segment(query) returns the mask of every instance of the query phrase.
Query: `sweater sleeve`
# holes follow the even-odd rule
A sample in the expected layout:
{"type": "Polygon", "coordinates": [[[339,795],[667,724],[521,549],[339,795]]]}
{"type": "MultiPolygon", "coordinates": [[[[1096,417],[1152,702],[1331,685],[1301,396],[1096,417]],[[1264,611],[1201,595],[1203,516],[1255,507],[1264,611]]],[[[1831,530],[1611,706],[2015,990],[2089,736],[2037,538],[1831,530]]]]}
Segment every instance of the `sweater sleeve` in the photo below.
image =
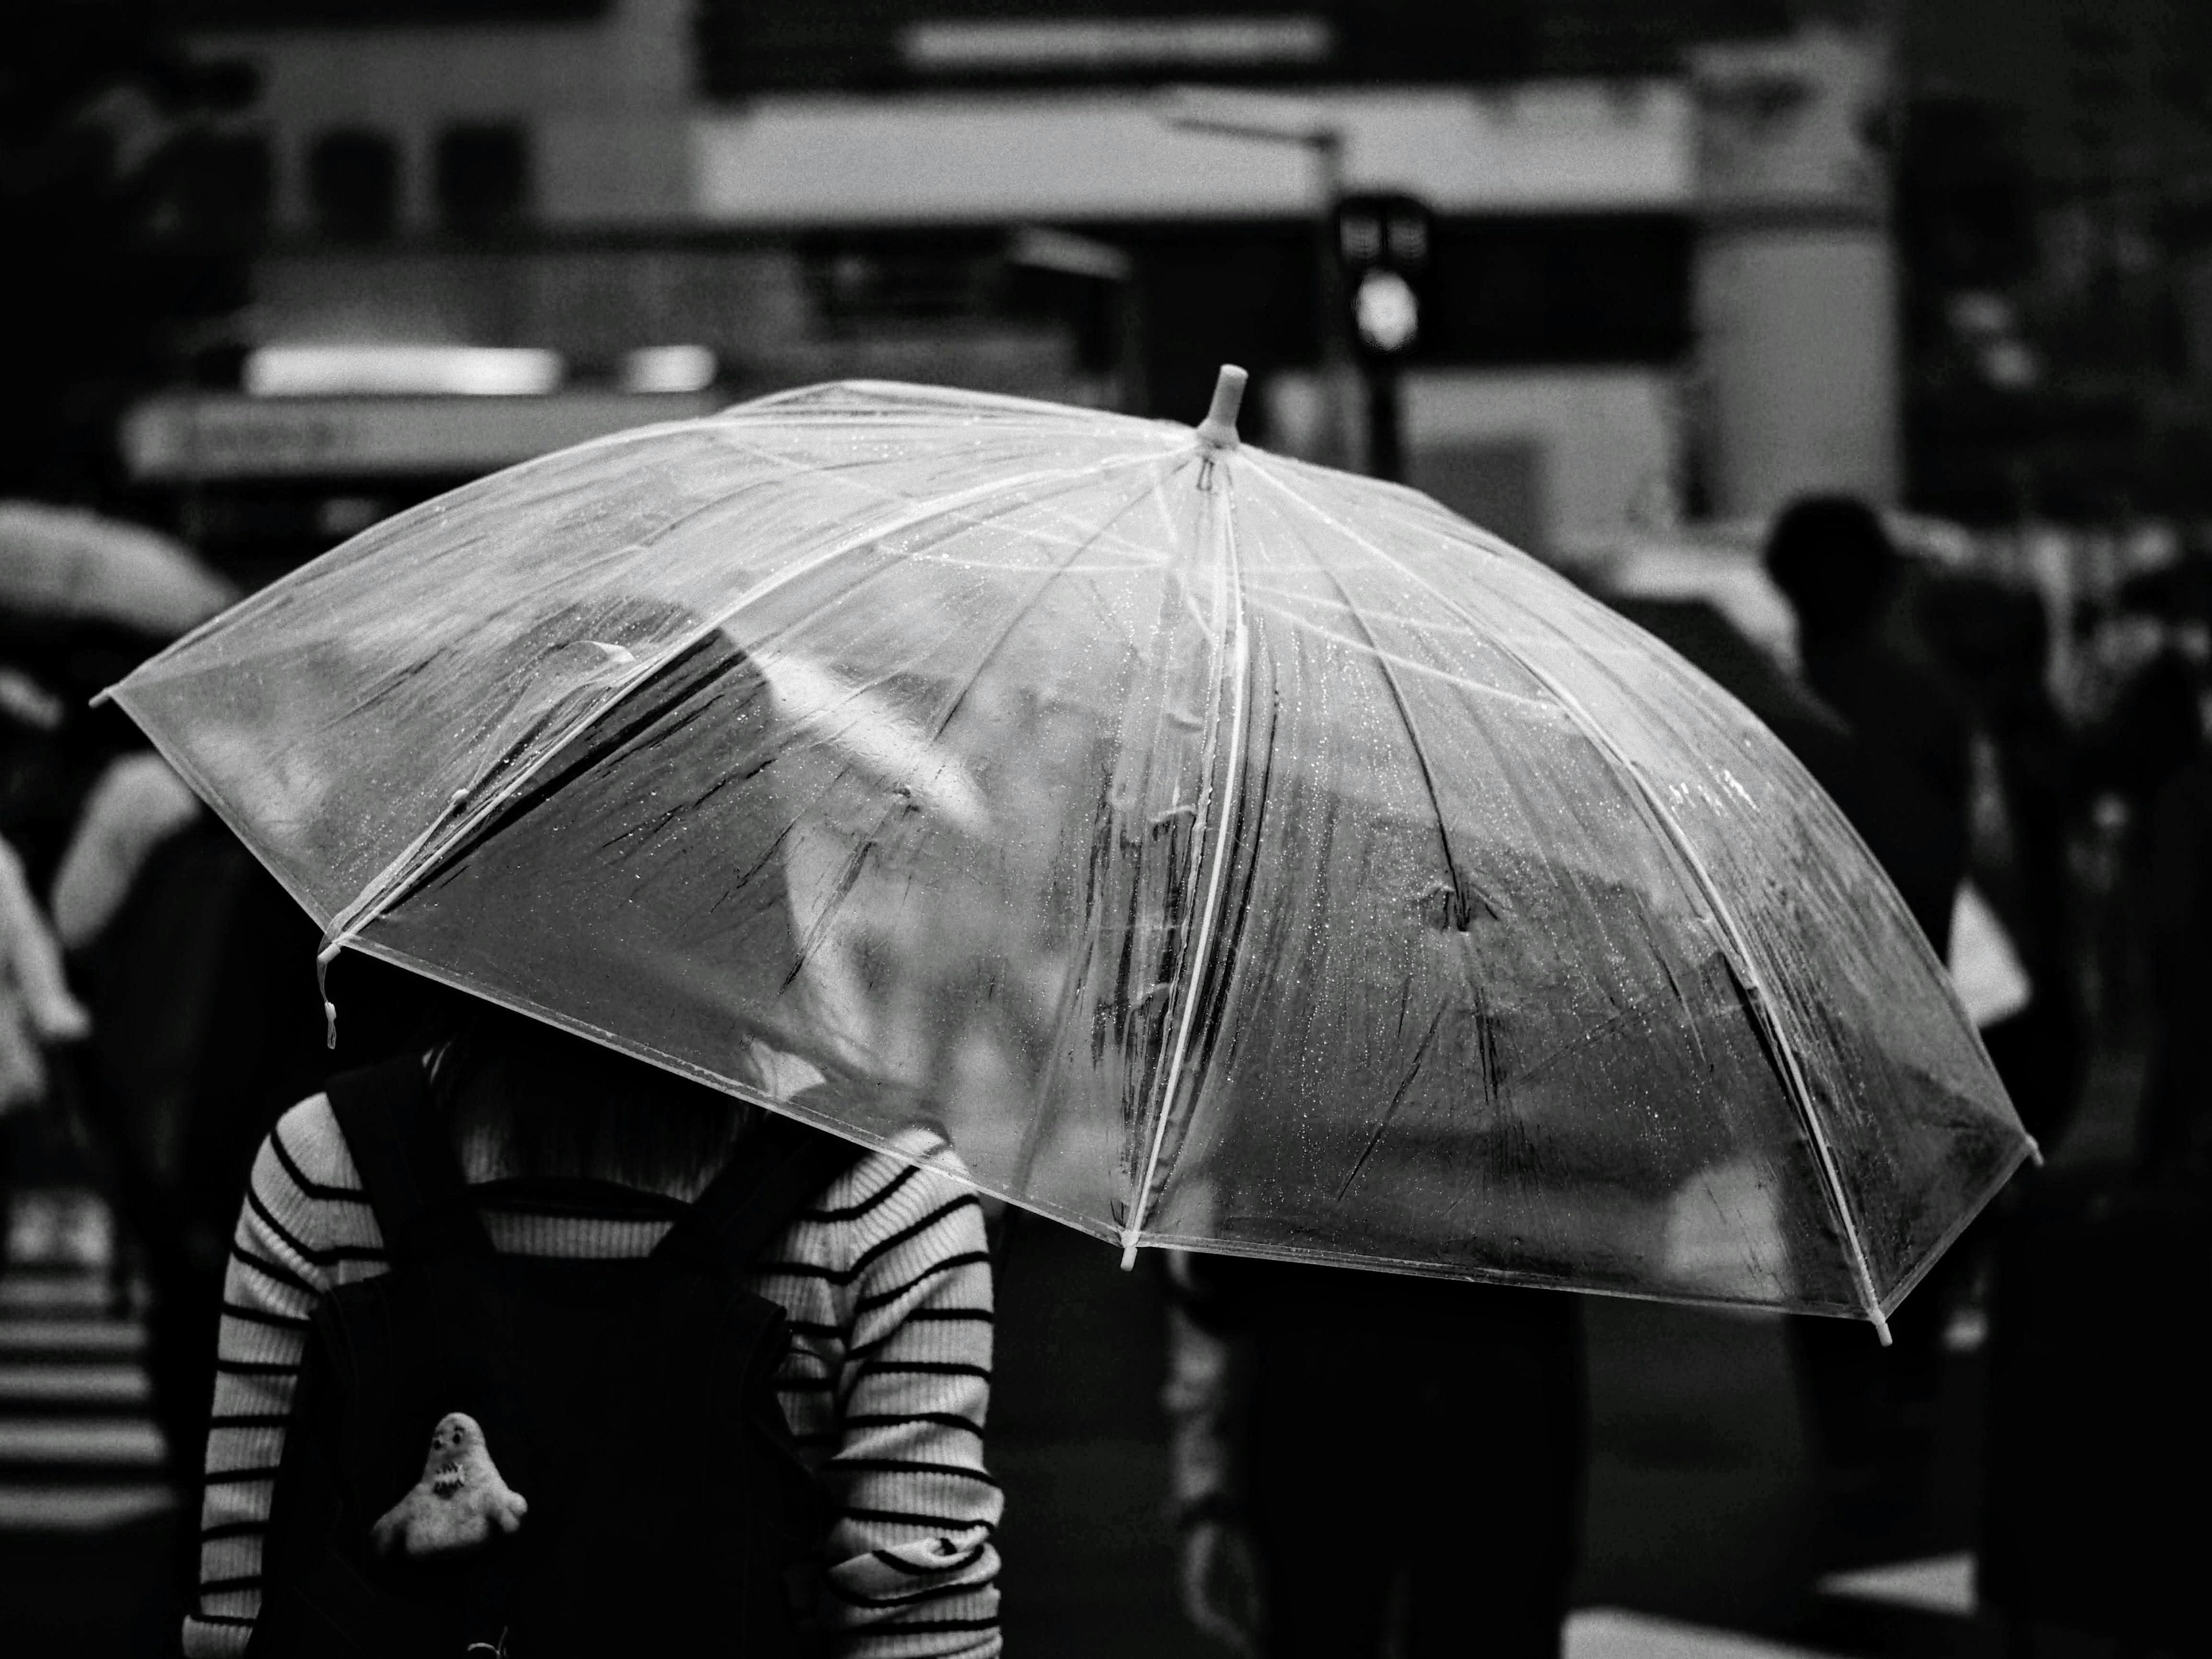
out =
{"type": "Polygon", "coordinates": [[[382,1251],[326,1099],[319,1096],[287,1113],[259,1149],[234,1238],[227,1271],[205,1466],[198,1600],[184,1626],[187,1659],[230,1659],[243,1653],[260,1607],[263,1545],[310,1311],[336,1279],[338,1261],[380,1260],[382,1251]]]}
{"type": "Polygon", "coordinates": [[[981,1659],[1000,1652],[994,1538],[1003,1499],[981,1457],[992,1364],[993,1287],[981,1207],[973,1192],[939,1170],[925,1168],[900,1183],[878,1208],[847,1272],[845,1358],[838,1380],[839,1445],[821,1474],[839,1515],[828,1544],[823,1620],[837,1653],[875,1659],[950,1656],[981,1659]]]}

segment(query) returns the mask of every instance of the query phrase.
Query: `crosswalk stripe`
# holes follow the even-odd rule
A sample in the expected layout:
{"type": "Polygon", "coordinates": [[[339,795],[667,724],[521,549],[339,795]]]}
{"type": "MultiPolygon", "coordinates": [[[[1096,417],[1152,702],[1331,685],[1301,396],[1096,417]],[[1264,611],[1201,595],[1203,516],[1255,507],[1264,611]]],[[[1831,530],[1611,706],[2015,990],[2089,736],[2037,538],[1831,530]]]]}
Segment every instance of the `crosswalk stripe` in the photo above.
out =
{"type": "Polygon", "coordinates": [[[137,1354],[144,1346],[144,1332],[137,1324],[109,1320],[58,1318],[40,1319],[0,1319],[0,1354],[14,1356],[56,1352],[112,1354],[137,1354]]]}
{"type": "Polygon", "coordinates": [[[121,1524],[174,1508],[174,1498],[166,1486],[155,1481],[126,1484],[75,1486],[33,1486],[0,1482],[0,1531],[70,1531],[89,1530],[121,1524]]]}
{"type": "Polygon", "coordinates": [[[164,1451],[159,1432],[152,1423],[142,1420],[87,1421],[46,1419],[0,1419],[0,1470],[10,1462],[117,1464],[154,1468],[161,1463],[164,1451]]]}
{"type": "MultiPolygon", "coordinates": [[[[131,1522],[173,1508],[175,1499],[162,1475],[166,1447],[147,1410],[150,1391],[142,1362],[146,1334],[129,1297],[120,1308],[105,1261],[94,1254],[33,1249],[30,1256],[0,1264],[0,1533],[63,1533],[94,1530],[131,1522]]],[[[39,1195],[59,1212],[97,1206],[88,1194],[50,1192],[39,1195]]],[[[74,1232],[112,1239],[112,1229],[79,1227],[74,1232]]]]}
{"type": "Polygon", "coordinates": [[[27,1310],[66,1310],[76,1311],[106,1309],[110,1292],[103,1277],[94,1274],[64,1276],[44,1274],[12,1274],[0,1280],[0,1310],[16,1311],[27,1310]]]}
{"type": "Polygon", "coordinates": [[[35,1365],[0,1364],[0,1404],[35,1401],[88,1405],[138,1405],[147,1402],[150,1392],[145,1373],[135,1365],[55,1364],[35,1365]]]}

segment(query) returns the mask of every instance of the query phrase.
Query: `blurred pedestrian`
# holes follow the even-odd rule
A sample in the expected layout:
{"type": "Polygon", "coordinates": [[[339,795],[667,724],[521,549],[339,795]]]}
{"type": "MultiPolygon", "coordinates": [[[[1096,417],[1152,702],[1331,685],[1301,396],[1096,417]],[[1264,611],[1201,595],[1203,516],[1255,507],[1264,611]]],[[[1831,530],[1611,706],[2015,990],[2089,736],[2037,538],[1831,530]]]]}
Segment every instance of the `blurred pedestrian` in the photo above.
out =
{"type": "Polygon", "coordinates": [[[2151,1062],[2138,1126],[2137,1157],[2140,1171],[2154,1182],[2179,1184],[2212,1197],[2212,755],[2201,749],[2163,787],[2153,810],[2148,862],[2148,884],[2157,902],[2149,908],[2148,948],[2154,1018],[2151,1062]]]}
{"type": "Polygon", "coordinates": [[[2086,1054],[2078,962],[2080,933],[2067,848],[2080,790],[2075,740],[2048,690],[2049,622],[2039,598],[1984,575],[1948,575],[1931,584],[1921,605],[1924,629],[1964,699],[1972,724],[1967,866],[1977,901],[1985,901],[2027,979],[2025,1003],[1983,1027],[1983,1039],[2026,1127],[2047,1150],[2055,1147],[2076,1109],[2086,1054]]]}
{"type": "Polygon", "coordinates": [[[2081,787],[2114,856],[2100,963],[2100,1007],[2108,1042],[2157,1046],[2160,1034],[2143,1022],[2156,1017],[2157,994],[2150,981],[2152,937],[2160,926],[2163,899],[2155,864],[2154,821],[2167,786],[2187,771],[2206,748],[2203,708],[2212,647],[2212,598],[2207,598],[2206,560],[2201,554],[2176,565],[2140,574],[2122,586],[2112,605],[2098,620],[2094,636],[2111,676],[2110,693],[2084,735],[2081,787]]]}
{"type": "Polygon", "coordinates": [[[21,862],[5,840],[0,840],[0,1115],[36,1103],[44,1097],[46,1079],[42,1051],[47,1044],[81,1039],[88,1030],[88,1017],[70,993],[62,970],[60,954],[24,878],[21,862]]]}
{"type": "Polygon", "coordinates": [[[1785,744],[1846,816],[1897,889],[1917,925],[1932,939],[1942,938],[1956,908],[1958,871],[1930,795],[1914,783],[1900,762],[1863,740],[1830,708],[1707,599],[1613,597],[1607,601],[1638,625],[1656,635],[1739,700],[1785,744]]]}
{"type": "Polygon", "coordinates": [[[1552,1291],[1445,1282],[1334,1268],[1190,1255],[1174,1258],[1167,1393],[1186,1612],[1200,1630],[1240,1651],[1273,1659],[1361,1659],[1389,1651],[1412,1659],[1479,1652],[1507,1659],[1553,1659],[1559,1651],[1580,1529],[1588,1406],[1579,1311],[1573,1297],[1552,1291]]]}
{"type": "MultiPolygon", "coordinates": [[[[113,760],[90,789],[54,878],[52,909],[74,981],[93,1013],[93,1033],[75,1055],[76,1097],[144,1284],[149,1404],[167,1452],[168,1474],[186,1514],[197,1507],[228,1239],[258,1146],[283,1109],[320,1088],[331,1070],[380,1057],[425,1036],[428,987],[402,971],[368,959],[348,959],[338,971],[350,1015],[340,1053],[325,1048],[312,962],[319,932],[278,884],[157,756],[143,750],[113,760]]],[[[197,1551],[188,1529],[179,1529],[166,1600],[179,1615],[197,1577],[197,1551]]],[[[150,1626],[174,1629],[175,1616],[148,1616],[150,1626]]]]}
{"type": "Polygon", "coordinates": [[[2133,908],[2147,960],[2151,1018],[2149,1064],[2137,1129],[2137,1172],[2154,1183],[2212,1194],[2212,1023],[2205,1016],[2212,1003],[2212,740],[2206,729],[2212,702],[2212,556],[2198,552],[2132,584],[2122,593],[2123,605],[2156,623],[2159,643],[2112,717],[2135,716],[2136,727],[2110,730],[2106,753],[2121,761],[2107,780],[2126,789],[2140,830],[2130,838],[2133,908]]]}
{"type": "MultiPolygon", "coordinates": [[[[1802,672],[1809,689],[1838,714],[1877,767],[1885,819],[1910,826],[1903,845],[1883,855],[1894,881],[1909,870],[1917,888],[1950,899],[1936,915],[1915,908],[1933,950],[1948,961],[1957,899],[1966,877],[1972,782],[1972,730],[1963,702],[1937,670],[1899,645],[1896,611],[1905,568],[1878,514],[1863,501],[1844,495],[1807,495],[1789,504],[1771,529],[1764,554],[1765,568],[1796,613],[1802,672]]],[[[1840,1322],[1800,1317],[1790,1321],[1791,1340],[1804,1379],[1826,1485],[1829,1522],[1856,1550],[1883,1542],[1915,1516],[1931,1463],[1943,1338],[1964,1258],[1959,1253],[1892,1318],[1895,1347],[1885,1352],[1840,1322]]]]}
{"type": "MultiPolygon", "coordinates": [[[[174,542],[145,528],[82,511],[21,501],[0,501],[0,836],[10,843],[12,866],[30,894],[46,895],[91,793],[118,757],[143,750],[143,739],[118,711],[93,706],[92,699],[166,641],[213,614],[234,597],[229,587],[174,542]]],[[[0,1188],[9,1166],[39,1152],[49,1164],[40,1178],[52,1180],[70,1162],[56,1121],[48,1116],[40,1133],[25,1134],[33,1114],[19,1110],[0,1124],[0,1188]]],[[[24,1073],[21,1051],[15,1069],[45,1084],[45,1067],[24,1073]]]]}
{"type": "MultiPolygon", "coordinates": [[[[70,992],[62,971],[60,954],[29,891],[20,860],[4,838],[0,838],[0,1122],[39,1105],[46,1097],[47,1077],[44,1051],[48,1045],[82,1039],[88,1028],[88,1017],[70,992]]],[[[11,1141],[0,1136],[0,1261],[4,1259],[12,1220],[11,1141]]]]}
{"type": "MultiPolygon", "coordinates": [[[[1924,860],[1947,872],[1943,890],[1954,892],[1966,872],[1971,778],[1969,724],[1960,698],[1936,670],[1900,649],[1891,631],[1892,608],[1903,580],[1903,563],[1877,514],[1863,501],[1841,495],[1812,495],[1793,501],[1778,517],[1767,539],[1764,562],[1797,617],[1801,665],[1806,683],[1871,750],[1894,763],[1888,787],[1912,797],[1924,860]]],[[[1948,916],[1929,939],[1940,957],[1948,947],[1948,916]]]]}

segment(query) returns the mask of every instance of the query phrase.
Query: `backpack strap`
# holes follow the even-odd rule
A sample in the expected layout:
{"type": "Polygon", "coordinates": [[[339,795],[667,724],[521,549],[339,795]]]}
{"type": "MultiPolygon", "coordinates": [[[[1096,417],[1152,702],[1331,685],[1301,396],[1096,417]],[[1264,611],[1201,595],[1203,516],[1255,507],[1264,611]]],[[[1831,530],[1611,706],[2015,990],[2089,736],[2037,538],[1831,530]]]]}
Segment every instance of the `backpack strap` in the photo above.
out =
{"type": "Polygon", "coordinates": [[[450,1250],[465,1253],[489,1252],[489,1238],[467,1198],[466,1182],[447,1133],[430,1109],[423,1060],[412,1054],[332,1077],[325,1087],[387,1249],[395,1258],[450,1250]]]}
{"type": "MultiPolygon", "coordinates": [[[[459,1399],[483,1401],[473,1408],[488,1422],[513,1426],[526,1420],[516,1408],[521,1394],[501,1338],[498,1306],[483,1295],[483,1276],[495,1252],[474,1206],[447,1125],[431,1108],[424,1060],[409,1054],[379,1065],[332,1077],[325,1088],[397,1273],[416,1274],[432,1310],[442,1356],[415,1355],[459,1399]]],[[[503,1632],[520,1565],[512,1551],[489,1558],[461,1598],[458,1616],[465,1638],[465,1652],[503,1653],[503,1632]]],[[[526,1440],[502,1446],[507,1471],[529,1485],[531,1468],[526,1440]]]]}
{"type": "Polygon", "coordinates": [[[782,1233],[794,1216],[863,1156],[868,1149],[779,1114],[763,1111],[720,1173],[659,1243],[656,1256],[683,1256],[725,1272],[742,1272],[782,1233]]]}

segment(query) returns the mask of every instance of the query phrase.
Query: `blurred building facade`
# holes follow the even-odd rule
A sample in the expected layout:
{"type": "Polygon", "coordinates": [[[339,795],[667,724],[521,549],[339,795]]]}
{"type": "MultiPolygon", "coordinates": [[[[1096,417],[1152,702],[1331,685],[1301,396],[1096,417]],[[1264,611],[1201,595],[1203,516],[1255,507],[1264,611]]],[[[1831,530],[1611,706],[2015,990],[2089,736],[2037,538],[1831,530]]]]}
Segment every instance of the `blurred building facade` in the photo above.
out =
{"type": "Polygon", "coordinates": [[[1914,93],[1901,147],[1899,229],[1908,278],[1903,307],[1912,374],[1905,406],[1916,495],[1930,507],[1972,521],[2108,523],[2144,514],[2201,520],[2212,512],[2212,483],[2203,461],[2212,435],[2212,12],[2193,0],[1945,0],[1905,9],[1903,46],[1914,93]]]}
{"type": "MultiPolygon", "coordinates": [[[[1255,370],[1260,441],[1357,462],[1358,433],[1324,429],[1346,407],[1316,380],[1329,326],[1314,273],[1323,184],[1312,149],[1179,127],[1161,89],[1191,82],[1300,111],[1338,133],[1346,187],[1412,192],[1434,214],[1433,251],[1402,383],[1408,480],[1538,551],[1692,508],[1753,513],[1809,484],[1897,492],[1896,369],[1885,179],[1864,107],[1887,94],[1870,9],[1772,0],[1556,0],[1470,8],[1441,0],[1277,0],[1222,13],[1146,0],[194,0],[195,46],[257,67],[267,238],[241,328],[249,346],[384,343],[546,348],[560,356],[569,400],[623,383],[626,353],[682,343],[713,352],[720,398],[845,374],[939,380],[1195,419],[1222,360],[1255,370]]],[[[361,421],[326,407],[313,435],[289,437],[293,534],[311,537],[531,445],[527,420],[436,478],[419,471],[384,490],[332,496],[361,421]]],[[[243,478],[255,443],[302,411],[226,410],[195,392],[126,437],[142,477],[208,482],[211,455],[243,478]]],[[[617,416],[570,412],[549,434],[617,416]]]]}

